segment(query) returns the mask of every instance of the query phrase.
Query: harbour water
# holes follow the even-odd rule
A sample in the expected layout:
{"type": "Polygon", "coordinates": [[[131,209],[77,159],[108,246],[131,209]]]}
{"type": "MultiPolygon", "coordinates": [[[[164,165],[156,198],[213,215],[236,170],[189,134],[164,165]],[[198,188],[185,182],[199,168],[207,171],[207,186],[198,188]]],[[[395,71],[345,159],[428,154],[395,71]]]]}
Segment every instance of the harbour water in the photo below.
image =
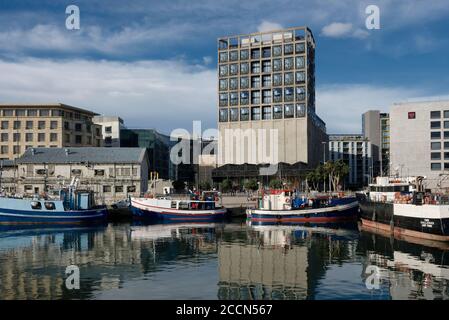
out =
{"type": "Polygon", "coordinates": [[[334,227],[292,226],[251,226],[244,220],[225,223],[134,225],[130,223],[111,223],[95,227],[72,226],[62,227],[0,227],[0,299],[376,299],[447,299],[449,295],[449,248],[437,243],[413,243],[360,231],[353,224],[334,227]],[[80,288],[71,290],[66,287],[66,268],[71,265],[78,266],[80,273],[80,288]]]}

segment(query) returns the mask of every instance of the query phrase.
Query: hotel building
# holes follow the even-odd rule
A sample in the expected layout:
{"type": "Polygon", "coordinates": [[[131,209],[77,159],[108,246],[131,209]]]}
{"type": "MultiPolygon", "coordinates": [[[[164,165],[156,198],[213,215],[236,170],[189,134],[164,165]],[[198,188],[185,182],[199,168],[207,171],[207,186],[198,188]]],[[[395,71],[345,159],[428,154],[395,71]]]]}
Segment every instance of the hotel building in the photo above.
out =
{"type": "Polygon", "coordinates": [[[8,159],[12,160],[17,158],[24,153],[26,149],[34,147],[76,147],[101,146],[102,138],[100,126],[93,124],[92,119],[97,113],[63,104],[0,104],[0,159],[4,160],[8,159]]]}
{"type": "Polygon", "coordinates": [[[241,164],[282,163],[293,164],[301,162],[313,167],[323,160],[323,142],[327,140],[325,124],[315,113],[315,42],[311,31],[307,26],[274,31],[218,38],[218,126],[220,134],[218,164],[241,164]],[[277,153],[277,157],[269,159],[274,161],[267,161],[261,154],[265,155],[277,153]]]}

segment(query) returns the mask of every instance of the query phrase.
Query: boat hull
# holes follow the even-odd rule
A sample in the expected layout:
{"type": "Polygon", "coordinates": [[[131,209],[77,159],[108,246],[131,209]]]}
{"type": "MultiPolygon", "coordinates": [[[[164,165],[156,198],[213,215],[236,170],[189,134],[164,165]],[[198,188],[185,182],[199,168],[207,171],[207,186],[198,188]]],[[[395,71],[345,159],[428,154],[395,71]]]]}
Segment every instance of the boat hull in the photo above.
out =
{"type": "Polygon", "coordinates": [[[365,195],[359,195],[360,213],[362,225],[367,229],[378,230],[392,234],[398,237],[412,237],[432,240],[445,241],[449,241],[449,208],[443,208],[443,206],[425,205],[418,206],[411,204],[381,203],[369,201],[365,195]]]}
{"type": "Polygon", "coordinates": [[[89,223],[103,221],[107,218],[107,207],[98,207],[98,208],[87,210],[54,211],[29,211],[10,209],[0,209],[0,224],[70,224],[89,223]]]}
{"type": "Polygon", "coordinates": [[[317,208],[294,210],[275,210],[253,209],[247,209],[247,217],[254,222],[274,222],[283,223],[287,222],[308,223],[324,223],[333,222],[352,221],[357,219],[358,211],[358,204],[356,200],[352,199],[353,200],[346,203],[324,208],[317,208]]]}

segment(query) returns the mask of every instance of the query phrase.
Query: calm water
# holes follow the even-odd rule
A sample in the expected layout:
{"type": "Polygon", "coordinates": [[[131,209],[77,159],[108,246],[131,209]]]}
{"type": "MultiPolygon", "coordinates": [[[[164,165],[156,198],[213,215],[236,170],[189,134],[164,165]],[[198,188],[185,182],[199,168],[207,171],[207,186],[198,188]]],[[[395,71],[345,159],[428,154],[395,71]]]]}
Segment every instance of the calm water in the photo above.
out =
{"type": "Polygon", "coordinates": [[[1,227],[0,232],[0,299],[240,299],[448,299],[449,249],[437,243],[416,244],[358,231],[356,226],[340,226],[336,228],[294,226],[249,226],[244,221],[224,224],[170,224],[148,225],[112,224],[99,227],[17,228],[1,227]],[[80,270],[80,290],[67,290],[65,286],[65,270],[68,265],[77,265],[80,270]],[[378,270],[379,289],[367,289],[365,282],[373,270],[378,270]]]}

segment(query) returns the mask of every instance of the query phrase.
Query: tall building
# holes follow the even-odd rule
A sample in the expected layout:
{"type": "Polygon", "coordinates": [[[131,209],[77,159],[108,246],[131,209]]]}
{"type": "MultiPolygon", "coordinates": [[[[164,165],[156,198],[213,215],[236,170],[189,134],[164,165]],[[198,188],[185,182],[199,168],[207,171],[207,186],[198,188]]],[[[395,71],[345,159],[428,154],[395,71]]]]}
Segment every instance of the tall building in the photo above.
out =
{"type": "Polygon", "coordinates": [[[364,137],[368,138],[371,143],[373,150],[374,176],[381,175],[389,175],[390,155],[390,121],[388,113],[382,113],[378,110],[370,110],[362,114],[362,133],[364,137]]]}
{"type": "Polygon", "coordinates": [[[94,123],[102,127],[103,145],[105,147],[120,147],[120,130],[125,129],[124,122],[120,117],[112,116],[113,117],[107,116],[96,116],[92,119],[94,123]]]}
{"type": "Polygon", "coordinates": [[[426,176],[425,182],[427,187],[436,191],[449,191],[449,100],[442,101],[429,101],[397,103],[392,106],[390,114],[390,126],[391,136],[390,140],[391,174],[402,176],[426,176]]]}
{"type": "Polygon", "coordinates": [[[17,158],[24,153],[26,149],[33,147],[78,147],[101,146],[102,142],[101,127],[93,123],[92,120],[96,113],[83,109],[59,103],[53,104],[0,104],[0,115],[1,119],[0,128],[0,159],[13,159],[17,158]]]}
{"type": "Polygon", "coordinates": [[[372,150],[370,141],[362,135],[356,134],[333,134],[329,136],[329,159],[332,161],[336,161],[342,159],[349,167],[349,172],[345,182],[346,187],[353,188],[359,188],[366,185],[371,182],[373,175],[373,165],[372,150]]]}
{"type": "Polygon", "coordinates": [[[224,37],[218,39],[218,126],[220,134],[219,143],[218,165],[237,164],[285,163],[290,164],[303,163],[313,167],[322,162],[324,143],[327,139],[325,124],[315,113],[315,42],[311,31],[307,26],[276,31],[224,37]]]}

